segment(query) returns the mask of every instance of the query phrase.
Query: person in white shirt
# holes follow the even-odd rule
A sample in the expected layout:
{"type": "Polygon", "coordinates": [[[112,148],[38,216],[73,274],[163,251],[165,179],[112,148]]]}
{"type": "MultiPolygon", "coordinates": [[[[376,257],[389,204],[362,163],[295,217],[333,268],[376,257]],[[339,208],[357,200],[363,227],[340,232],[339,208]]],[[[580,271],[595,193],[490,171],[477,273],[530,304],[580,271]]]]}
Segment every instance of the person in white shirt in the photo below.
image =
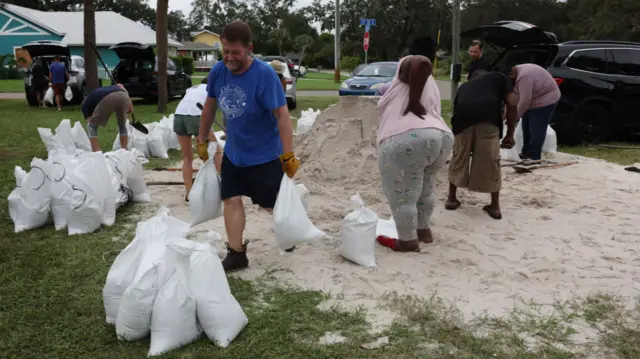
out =
{"type": "MultiPolygon", "coordinates": [[[[188,196],[193,183],[193,172],[192,168],[193,156],[193,151],[192,136],[198,137],[199,132],[201,111],[196,104],[202,104],[206,101],[207,95],[207,78],[204,78],[200,84],[187,89],[186,93],[176,108],[174,115],[174,127],[173,129],[177,136],[183,155],[183,161],[182,172],[186,191],[185,196],[185,200],[188,204],[188,196]]],[[[214,134],[211,129],[208,137],[212,140],[214,134]]]]}

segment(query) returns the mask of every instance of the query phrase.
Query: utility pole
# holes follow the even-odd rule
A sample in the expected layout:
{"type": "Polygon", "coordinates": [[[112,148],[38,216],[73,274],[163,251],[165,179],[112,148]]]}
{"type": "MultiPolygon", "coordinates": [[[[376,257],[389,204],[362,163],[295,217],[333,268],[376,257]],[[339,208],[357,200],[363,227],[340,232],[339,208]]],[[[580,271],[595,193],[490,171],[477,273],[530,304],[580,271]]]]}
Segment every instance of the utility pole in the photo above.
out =
{"type": "Polygon", "coordinates": [[[461,75],[462,70],[460,60],[460,0],[454,0],[452,12],[453,16],[452,21],[452,53],[451,86],[451,99],[454,100],[456,96],[461,75]]]}
{"type": "Polygon", "coordinates": [[[334,63],[335,73],[334,75],[335,79],[335,83],[341,83],[340,66],[340,36],[341,38],[340,31],[340,0],[335,0],[335,36],[334,40],[335,44],[334,54],[335,56],[334,63]]]}

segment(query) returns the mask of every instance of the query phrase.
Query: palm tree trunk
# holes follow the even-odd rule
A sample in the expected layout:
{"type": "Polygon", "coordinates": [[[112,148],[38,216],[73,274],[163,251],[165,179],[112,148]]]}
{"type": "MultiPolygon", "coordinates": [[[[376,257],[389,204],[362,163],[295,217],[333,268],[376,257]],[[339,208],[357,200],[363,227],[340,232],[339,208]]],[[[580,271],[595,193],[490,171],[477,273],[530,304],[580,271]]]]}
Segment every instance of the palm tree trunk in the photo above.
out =
{"type": "Polygon", "coordinates": [[[156,52],[158,68],[157,80],[158,90],[158,102],[157,113],[165,113],[168,101],[167,86],[167,68],[168,46],[168,0],[157,0],[156,27],[156,52]]]}
{"type": "Polygon", "coordinates": [[[93,49],[90,44],[96,42],[95,23],[95,14],[93,0],[84,0],[84,47],[84,54],[86,77],[86,92],[89,93],[99,87],[97,57],[93,49]]]}

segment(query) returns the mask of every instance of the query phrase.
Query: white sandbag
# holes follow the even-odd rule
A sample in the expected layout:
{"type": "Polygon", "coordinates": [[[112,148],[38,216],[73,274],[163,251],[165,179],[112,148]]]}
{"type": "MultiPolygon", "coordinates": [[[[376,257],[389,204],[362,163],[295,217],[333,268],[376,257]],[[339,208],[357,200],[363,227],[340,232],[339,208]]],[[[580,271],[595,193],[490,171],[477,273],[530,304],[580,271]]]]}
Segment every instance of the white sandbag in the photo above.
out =
{"type": "Polygon", "coordinates": [[[198,171],[189,195],[189,209],[191,217],[191,225],[197,225],[223,216],[223,204],[221,196],[220,178],[217,173],[214,162],[214,157],[212,155],[198,171]]]}
{"type": "MultiPolygon", "coordinates": [[[[70,202],[71,206],[71,210],[68,223],[68,234],[71,235],[91,233],[99,229],[105,216],[105,195],[106,193],[101,176],[107,179],[107,175],[100,169],[100,165],[105,166],[103,154],[97,152],[89,152],[84,155],[78,157],[78,164],[68,174],[69,179],[73,186],[73,190],[70,202]]],[[[113,214],[109,213],[107,217],[115,216],[115,203],[113,209],[113,214]]],[[[110,212],[112,208],[107,208],[110,212]]]]}
{"type": "Polygon", "coordinates": [[[8,195],[9,211],[10,216],[14,224],[15,233],[17,233],[41,227],[47,222],[49,214],[51,197],[50,188],[50,183],[45,172],[49,169],[49,164],[42,160],[34,158],[31,163],[31,169],[28,174],[20,167],[16,166],[14,172],[16,179],[16,188],[8,195]]]}
{"type": "MultiPolygon", "coordinates": [[[[127,149],[129,150],[133,149],[133,147],[134,139],[135,135],[133,125],[132,127],[128,121],[126,123],[127,132],[128,136],[127,149]]],[[[119,149],[121,149],[120,137],[119,133],[117,133],[112,146],[112,150],[115,151],[119,149]]],[[[135,132],[140,133],[142,133],[138,131],[135,131],[135,132]]]]}
{"type": "Polygon", "coordinates": [[[133,144],[132,148],[137,150],[141,153],[147,158],[151,156],[149,145],[149,135],[143,133],[139,131],[134,129],[133,134],[129,139],[133,144]]]}
{"type": "Polygon", "coordinates": [[[75,140],[72,134],[71,127],[71,123],[69,119],[63,119],[55,130],[54,138],[62,145],[69,154],[74,154],[76,150],[75,140]]]}
{"type": "Polygon", "coordinates": [[[104,204],[103,211],[102,224],[106,226],[111,226],[115,223],[116,215],[116,190],[111,185],[111,175],[106,162],[106,159],[101,152],[94,152],[95,168],[93,173],[97,186],[96,191],[102,192],[104,204]]]}
{"type": "Polygon", "coordinates": [[[47,128],[37,128],[40,137],[46,148],[47,152],[56,151],[66,151],[64,145],[59,142],[54,135],[51,129],[47,128]]]}
{"type": "Polygon", "coordinates": [[[55,230],[61,230],[66,228],[71,214],[71,199],[74,191],[73,184],[67,174],[73,171],[78,162],[74,156],[61,152],[50,154],[48,161],[51,165],[47,174],[51,182],[51,212],[53,219],[55,230]]]}
{"type": "Polygon", "coordinates": [[[301,113],[300,119],[298,120],[296,128],[296,134],[300,134],[310,131],[317,117],[321,113],[320,109],[315,111],[311,108],[307,110],[303,110],[301,113]]]}
{"type": "Polygon", "coordinates": [[[150,331],[152,308],[158,292],[158,270],[155,265],[146,271],[142,276],[124,291],[120,301],[115,323],[117,336],[119,340],[134,341],[144,338],[149,335],[150,331]]]}
{"type": "Polygon", "coordinates": [[[77,121],[72,128],[71,132],[76,148],[81,150],[90,151],[92,150],[90,141],[88,135],[80,121],[77,121]]]}
{"type": "Polygon", "coordinates": [[[190,276],[189,281],[192,294],[196,301],[197,314],[198,322],[210,340],[222,348],[226,348],[237,336],[248,323],[248,318],[231,292],[218,252],[212,242],[198,244],[191,256],[190,265],[190,276]]]}
{"type": "Polygon", "coordinates": [[[309,191],[305,185],[303,184],[298,184],[297,183],[296,188],[300,197],[304,208],[307,213],[308,211],[308,207],[309,191]]]}
{"type": "Polygon", "coordinates": [[[224,150],[225,143],[226,141],[222,139],[222,136],[226,135],[224,131],[215,131],[214,134],[218,142],[223,150],[224,150]]]}
{"type": "Polygon", "coordinates": [[[54,105],[54,92],[52,87],[49,87],[46,91],[43,100],[46,103],[51,104],[49,105],[54,105]]]}
{"type": "Polygon", "coordinates": [[[116,154],[117,151],[125,151],[121,149],[114,152],[110,152],[104,153],[105,160],[109,171],[110,183],[115,195],[115,203],[117,208],[127,203],[131,200],[133,200],[133,194],[127,183],[129,172],[129,165],[127,162],[126,157],[116,154]]]}
{"type": "Polygon", "coordinates": [[[376,236],[384,236],[389,238],[398,239],[398,234],[396,225],[393,216],[388,220],[379,219],[376,228],[376,236]]]}
{"type": "Polygon", "coordinates": [[[169,134],[168,138],[169,138],[167,149],[180,149],[180,147],[177,136],[173,130],[174,119],[174,115],[172,114],[168,117],[163,117],[159,122],[159,126],[169,130],[169,134]]]}
{"type": "Polygon", "coordinates": [[[169,158],[164,142],[161,129],[160,131],[157,127],[153,129],[149,129],[150,132],[148,136],[148,144],[149,152],[152,157],[167,159],[169,158]]]}
{"type": "Polygon", "coordinates": [[[69,102],[71,102],[73,98],[73,92],[70,86],[66,86],[65,94],[64,95],[65,99],[69,102]]]}
{"type": "Polygon", "coordinates": [[[548,125],[545,140],[542,148],[542,152],[547,153],[556,153],[557,151],[557,137],[556,133],[552,127],[548,125]]]}
{"type": "Polygon", "coordinates": [[[132,192],[133,196],[133,201],[139,203],[145,203],[152,202],[144,178],[144,171],[142,165],[148,162],[145,156],[135,149],[130,150],[132,151],[128,151],[120,150],[113,153],[119,156],[123,156],[128,166],[127,170],[128,174],[127,179],[127,185],[132,192]]]}
{"type": "Polygon", "coordinates": [[[148,356],[153,356],[161,354],[188,344],[196,340],[200,336],[201,331],[197,324],[196,313],[196,301],[191,294],[189,286],[190,257],[194,248],[194,242],[182,240],[172,240],[167,246],[164,258],[164,276],[166,280],[163,281],[153,306],[151,321],[151,340],[148,356]]]}
{"type": "Polygon", "coordinates": [[[164,145],[167,150],[171,149],[171,137],[172,133],[175,137],[175,133],[173,133],[173,129],[168,127],[167,126],[162,124],[162,122],[158,122],[154,129],[160,132],[162,136],[163,142],[164,145]]]}
{"type": "Polygon", "coordinates": [[[375,256],[375,249],[376,231],[379,218],[375,211],[365,207],[362,199],[358,193],[351,197],[351,201],[361,207],[349,213],[344,219],[342,223],[341,234],[341,244],[338,251],[343,257],[355,263],[365,267],[376,267],[375,256]]]}
{"type": "Polygon", "coordinates": [[[273,227],[278,245],[283,250],[287,250],[298,244],[313,242],[325,237],[326,234],[314,226],[308,217],[294,181],[285,174],[282,179],[279,192],[273,212],[274,227],[273,227]]]}
{"type": "MultiPolygon", "coordinates": [[[[523,146],[522,120],[517,122],[515,131],[514,133],[515,145],[512,149],[507,149],[501,148],[500,151],[501,160],[513,162],[517,162],[520,161],[520,154],[522,150],[523,146]]],[[[507,132],[507,127],[508,126],[504,125],[503,130],[503,139],[507,132]]]]}

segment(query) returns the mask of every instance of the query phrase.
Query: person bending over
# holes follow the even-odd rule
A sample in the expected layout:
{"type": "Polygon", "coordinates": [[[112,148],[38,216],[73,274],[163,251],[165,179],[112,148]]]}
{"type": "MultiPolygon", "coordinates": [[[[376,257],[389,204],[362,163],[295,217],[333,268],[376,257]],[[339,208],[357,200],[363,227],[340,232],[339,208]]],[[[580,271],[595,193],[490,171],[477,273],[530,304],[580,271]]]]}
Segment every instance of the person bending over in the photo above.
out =
{"type": "Polygon", "coordinates": [[[126,149],[128,144],[128,134],[126,125],[127,113],[133,112],[133,105],[128,93],[122,84],[117,84],[113,86],[100,87],[89,94],[82,103],[81,110],[87,123],[89,138],[93,152],[100,151],[98,135],[98,126],[105,126],[109,119],[111,114],[115,112],[119,130],[121,148],[126,149]]]}
{"type": "Polygon", "coordinates": [[[454,100],[452,126],[455,137],[453,153],[449,168],[449,193],[445,208],[449,210],[455,210],[460,207],[461,203],[457,198],[457,188],[467,188],[471,191],[491,194],[491,203],[482,209],[493,219],[501,219],[502,215],[499,203],[499,192],[501,188],[500,143],[503,130],[503,103],[507,109],[507,132],[502,142],[502,147],[511,148],[515,145],[514,134],[517,117],[517,101],[512,84],[507,75],[496,72],[488,72],[484,70],[476,70],[469,81],[461,85],[454,100]]]}
{"type": "Polygon", "coordinates": [[[379,243],[399,252],[420,252],[420,242],[427,243],[433,242],[433,237],[430,227],[430,218],[433,212],[435,202],[434,187],[438,170],[444,166],[453,145],[453,135],[441,116],[440,94],[436,83],[432,75],[432,64],[426,56],[412,55],[400,59],[395,78],[379,101],[380,123],[377,138],[378,163],[383,193],[387,197],[398,232],[399,239],[379,238],[379,243]]]}
{"type": "Polygon", "coordinates": [[[275,71],[268,64],[249,56],[253,48],[251,30],[247,22],[235,21],[224,27],[221,37],[223,52],[223,61],[218,62],[210,71],[207,90],[208,94],[203,110],[198,137],[198,152],[201,157],[207,157],[207,146],[205,136],[214,121],[218,107],[226,118],[226,140],[224,153],[216,152],[215,161],[221,165],[221,196],[224,203],[224,219],[228,240],[228,253],[222,263],[226,272],[248,267],[247,244],[243,239],[246,220],[242,196],[250,197],[253,203],[271,212],[275,204],[283,174],[293,178],[300,164],[293,153],[293,130],[282,85],[275,71]]]}

